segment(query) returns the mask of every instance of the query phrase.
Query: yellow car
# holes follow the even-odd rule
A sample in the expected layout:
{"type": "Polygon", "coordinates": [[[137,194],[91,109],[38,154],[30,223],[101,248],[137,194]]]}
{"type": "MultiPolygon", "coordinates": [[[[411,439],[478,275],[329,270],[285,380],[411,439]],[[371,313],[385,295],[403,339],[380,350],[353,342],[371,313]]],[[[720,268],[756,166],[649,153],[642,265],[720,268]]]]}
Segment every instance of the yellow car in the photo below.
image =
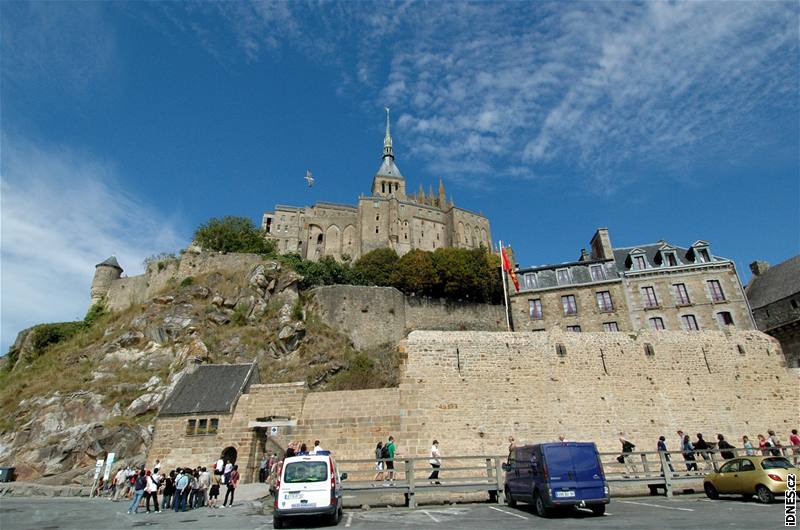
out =
{"type": "Polygon", "coordinates": [[[721,466],[718,472],[709,473],[704,479],[704,489],[707,496],[712,499],[717,499],[720,494],[740,494],[748,497],[755,494],[761,503],[772,503],[776,494],[784,494],[787,489],[787,478],[788,474],[800,475],[800,470],[784,457],[768,456],[747,456],[729,460],[721,466]]]}

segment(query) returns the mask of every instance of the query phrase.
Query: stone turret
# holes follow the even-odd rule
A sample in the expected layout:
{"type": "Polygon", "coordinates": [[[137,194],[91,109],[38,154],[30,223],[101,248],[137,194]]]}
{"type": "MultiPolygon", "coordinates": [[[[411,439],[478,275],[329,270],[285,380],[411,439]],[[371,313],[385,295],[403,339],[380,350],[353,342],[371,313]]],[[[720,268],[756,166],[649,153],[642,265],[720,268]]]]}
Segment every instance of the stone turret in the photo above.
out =
{"type": "Polygon", "coordinates": [[[117,257],[111,256],[104,261],[96,265],[96,269],[90,291],[90,307],[103,300],[107,294],[113,281],[119,279],[123,271],[116,258],[117,257]]]}

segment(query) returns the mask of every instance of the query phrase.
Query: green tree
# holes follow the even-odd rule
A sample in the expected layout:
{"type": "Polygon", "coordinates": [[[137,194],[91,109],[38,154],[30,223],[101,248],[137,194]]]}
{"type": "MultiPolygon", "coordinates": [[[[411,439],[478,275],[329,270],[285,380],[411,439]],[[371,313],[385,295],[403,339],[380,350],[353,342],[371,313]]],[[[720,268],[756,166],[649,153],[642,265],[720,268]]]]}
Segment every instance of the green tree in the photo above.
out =
{"type": "Polygon", "coordinates": [[[394,272],[391,277],[391,284],[395,287],[407,294],[413,294],[419,296],[432,296],[438,289],[438,279],[431,253],[419,250],[414,250],[401,257],[398,261],[394,272]]]}
{"type": "Polygon", "coordinates": [[[317,261],[302,260],[295,265],[295,270],[305,277],[299,286],[305,290],[315,286],[324,285],[347,284],[351,283],[350,274],[350,268],[345,264],[340,263],[330,256],[326,256],[317,261]]]}
{"type": "Polygon", "coordinates": [[[205,250],[213,251],[267,254],[274,254],[274,243],[265,239],[263,232],[259,230],[249,218],[232,216],[227,216],[222,218],[213,218],[198,228],[194,235],[194,240],[205,250]]]}
{"type": "Polygon", "coordinates": [[[352,283],[368,285],[387,286],[392,285],[391,279],[397,265],[399,258],[397,254],[393,249],[385,248],[380,248],[369,252],[360,257],[353,265],[351,278],[352,283]]]}
{"type": "Polygon", "coordinates": [[[484,248],[474,249],[442,248],[435,251],[432,256],[433,263],[438,279],[436,295],[447,298],[475,302],[494,302],[502,300],[502,295],[497,295],[502,289],[496,257],[489,253],[484,248]]]}

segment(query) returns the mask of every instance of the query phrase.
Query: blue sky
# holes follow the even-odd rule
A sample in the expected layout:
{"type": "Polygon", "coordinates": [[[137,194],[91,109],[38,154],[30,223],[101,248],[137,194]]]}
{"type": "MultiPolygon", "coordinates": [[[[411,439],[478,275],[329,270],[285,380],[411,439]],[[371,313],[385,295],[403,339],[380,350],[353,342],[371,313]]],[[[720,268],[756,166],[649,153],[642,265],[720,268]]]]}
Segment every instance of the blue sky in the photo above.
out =
{"type": "Polygon", "coordinates": [[[393,108],[396,159],[412,191],[442,179],[457,205],[487,214],[495,237],[513,245],[522,266],[575,260],[598,226],[608,226],[615,246],[629,246],[664,239],[681,246],[705,238],[715,253],[734,259],[746,282],[750,260],[783,261],[800,249],[800,62],[797,2],[793,2],[347,3],[43,3],[0,3],[0,124],[2,333],[0,348],[5,351],[20,328],[39,322],[80,318],[85,310],[94,264],[115,253],[128,274],[140,273],[145,256],[186,246],[195,227],[212,216],[245,215],[257,220],[277,203],[304,205],[320,200],[350,203],[367,191],[380,161],[385,104],[393,108]],[[309,167],[318,183],[309,191],[302,178],[309,167]]]}

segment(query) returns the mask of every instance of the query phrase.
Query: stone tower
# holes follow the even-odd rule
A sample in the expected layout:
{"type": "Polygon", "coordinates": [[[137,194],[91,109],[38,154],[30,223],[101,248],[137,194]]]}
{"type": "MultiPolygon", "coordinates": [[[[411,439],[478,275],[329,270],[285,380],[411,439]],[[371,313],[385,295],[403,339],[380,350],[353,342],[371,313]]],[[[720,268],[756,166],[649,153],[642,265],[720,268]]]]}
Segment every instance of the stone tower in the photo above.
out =
{"type": "Polygon", "coordinates": [[[116,257],[112,256],[104,261],[96,265],[96,269],[90,291],[90,308],[101,301],[107,294],[113,281],[119,279],[123,270],[118,263],[116,257]]]}

